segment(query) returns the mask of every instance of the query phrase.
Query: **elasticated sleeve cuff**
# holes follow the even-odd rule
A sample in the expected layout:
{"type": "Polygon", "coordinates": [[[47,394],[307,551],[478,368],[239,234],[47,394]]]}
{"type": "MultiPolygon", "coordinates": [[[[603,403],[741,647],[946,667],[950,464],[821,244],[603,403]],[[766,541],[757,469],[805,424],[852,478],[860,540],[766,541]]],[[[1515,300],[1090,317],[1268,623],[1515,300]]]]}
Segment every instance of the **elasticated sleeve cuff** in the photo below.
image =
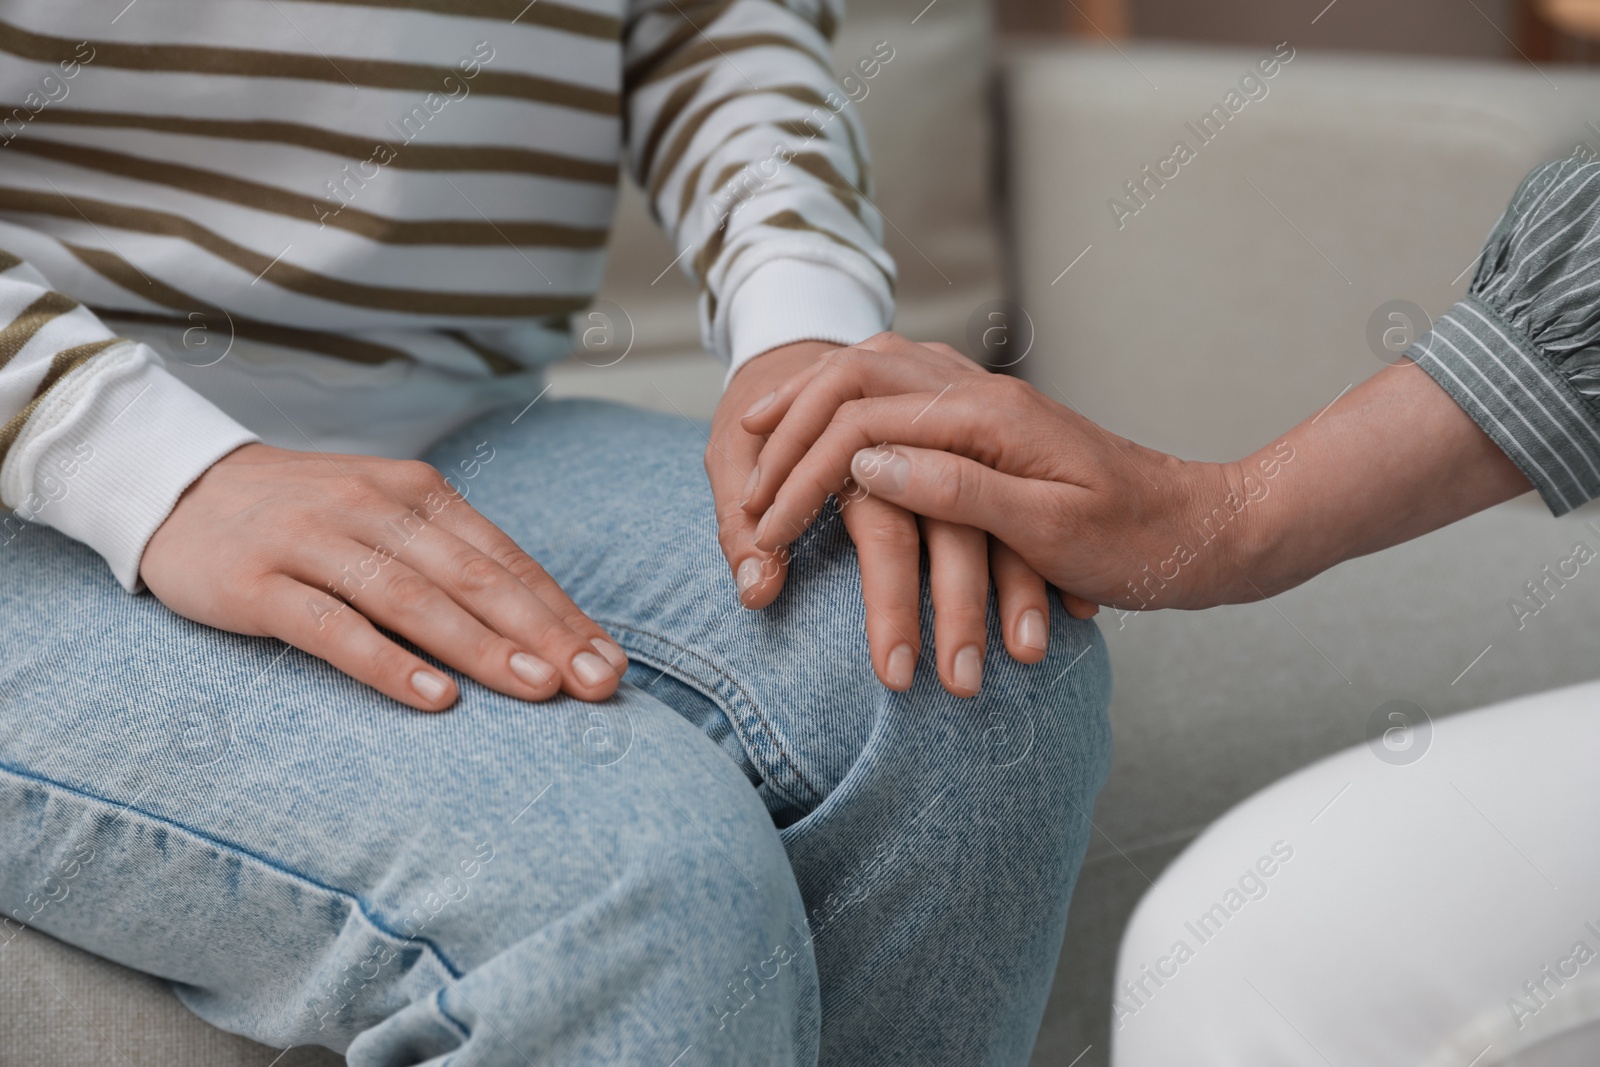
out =
{"type": "Polygon", "coordinates": [[[118,582],[130,592],[140,592],[139,565],[146,545],[185,489],[216,461],[257,436],[166,371],[148,347],[128,342],[110,349],[59,381],[27,422],[0,468],[0,495],[23,517],[48,525],[94,549],[108,562],[118,582]]]}
{"type": "Polygon", "coordinates": [[[1531,481],[1553,513],[1560,516],[1600,494],[1600,432],[1586,402],[1552,364],[1537,352],[1532,342],[1470,295],[1438,320],[1432,331],[1407,352],[1479,425],[1531,481]]]}
{"type": "Polygon", "coordinates": [[[728,379],[755,356],[782,345],[809,340],[845,345],[854,344],[887,329],[892,312],[870,289],[842,270],[802,260],[780,259],[763,264],[736,288],[728,311],[731,358],[728,379]]]}
{"type": "Polygon", "coordinates": [[[1553,513],[1561,515],[1600,495],[1600,250],[1600,164],[1569,159],[1541,165],[1524,180],[1487,241],[1469,293],[1405,353],[1441,385],[1531,481],[1553,513]]]}

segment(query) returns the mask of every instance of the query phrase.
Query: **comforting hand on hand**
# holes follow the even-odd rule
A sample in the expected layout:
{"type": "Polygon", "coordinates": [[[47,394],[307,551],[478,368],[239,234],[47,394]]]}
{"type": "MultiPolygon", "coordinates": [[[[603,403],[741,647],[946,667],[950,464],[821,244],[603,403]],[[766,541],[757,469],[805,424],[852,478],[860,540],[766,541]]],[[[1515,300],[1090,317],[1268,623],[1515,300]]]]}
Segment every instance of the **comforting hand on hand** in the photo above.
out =
{"type": "Polygon", "coordinates": [[[273,636],[323,659],[358,680],[414,708],[436,712],[454,703],[458,690],[452,680],[384,635],[378,626],[399,634],[438,659],[502,693],[528,700],[544,700],[562,691],[588,701],[612,695],[628,662],[621,650],[514,541],[468,505],[437,470],[426,464],[350,455],[325,456],[251,444],[221,459],[188,489],[146,548],[139,572],[153,593],[171,609],[195,621],[241,634],[273,636]]]}
{"type": "MultiPolygon", "coordinates": [[[[1035,663],[1045,656],[1049,636],[1045,581],[1011,550],[971,524],[917,516],[877,495],[846,489],[842,476],[830,492],[838,490],[843,506],[838,515],[858,549],[866,608],[866,629],[875,672],[888,688],[909,689],[920,652],[919,606],[921,545],[928,545],[938,675],[949,693],[970,697],[980,689],[986,644],[986,614],[990,579],[995,583],[1006,648],[1018,662],[1035,663]]],[[[705,459],[716,503],[722,545],[745,605],[757,609],[770,603],[782,589],[793,537],[756,538],[761,496],[773,473],[762,447],[765,430],[740,417],[799,375],[807,381],[839,357],[832,345],[810,342],[774,350],[741,367],[718,406],[705,459]]],[[[828,493],[824,491],[805,515],[820,509],[828,493]]]]}
{"type": "MultiPolygon", "coordinates": [[[[872,665],[885,686],[907,690],[920,654],[920,546],[928,545],[938,675],[949,692],[966,697],[981,688],[989,582],[994,581],[1006,648],[1020,663],[1042,660],[1048,643],[1047,579],[1061,589],[1070,612],[1085,618],[1101,603],[1143,607],[1215,602],[1205,582],[1213,568],[1192,565],[1160,583],[1160,605],[1141,600],[1126,564],[1130,551],[1156,566],[1170,558],[1174,528],[1234,492],[1229,467],[1184,463],[1105,433],[1016,379],[992,375],[948,348],[881,335],[851,349],[807,342],[768,352],[740,369],[716,411],[706,457],[722,545],[745,606],[763,608],[782,591],[790,547],[837,493],[844,503],[838,515],[859,551],[872,665]]],[[[611,696],[627,663],[622,651],[509,536],[480,516],[426,463],[304,453],[254,444],[230,453],[189,488],[146,548],[139,572],[154,594],[180,615],[232,632],[279,637],[412,707],[441,711],[457,698],[455,682],[383,634],[379,626],[500,692],[535,701],[563,692],[588,701],[611,696]]]]}
{"type": "Polygon", "coordinates": [[[797,538],[829,494],[845,492],[850,476],[881,506],[896,506],[933,520],[987,530],[1064,593],[1073,614],[1084,617],[1099,603],[1132,608],[1199,606],[1252,597],[1226,579],[1249,517],[1243,504],[1271,474],[1242,466],[1184,462],[1108,433],[1016,378],[991,374],[944,345],[918,345],[893,335],[881,335],[805,368],[748,410],[742,425],[752,434],[768,436],[745,509],[759,517],[755,546],[771,551],[797,538]],[[1219,536],[1201,540],[1207,527],[1219,536]]]}

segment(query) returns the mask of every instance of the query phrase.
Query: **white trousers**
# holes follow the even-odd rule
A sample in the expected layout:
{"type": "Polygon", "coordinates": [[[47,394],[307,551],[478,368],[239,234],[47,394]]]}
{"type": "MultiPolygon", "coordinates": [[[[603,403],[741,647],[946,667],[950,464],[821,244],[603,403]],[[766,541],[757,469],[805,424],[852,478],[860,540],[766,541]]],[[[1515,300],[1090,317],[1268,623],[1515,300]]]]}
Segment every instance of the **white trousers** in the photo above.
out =
{"type": "Polygon", "coordinates": [[[1432,722],[1430,737],[1414,723],[1303,769],[1254,795],[1214,823],[1164,873],[1140,903],[1121,946],[1113,1024],[1113,1067],[1580,1067],[1600,1065],[1600,682],[1528,697],[1432,722]]]}

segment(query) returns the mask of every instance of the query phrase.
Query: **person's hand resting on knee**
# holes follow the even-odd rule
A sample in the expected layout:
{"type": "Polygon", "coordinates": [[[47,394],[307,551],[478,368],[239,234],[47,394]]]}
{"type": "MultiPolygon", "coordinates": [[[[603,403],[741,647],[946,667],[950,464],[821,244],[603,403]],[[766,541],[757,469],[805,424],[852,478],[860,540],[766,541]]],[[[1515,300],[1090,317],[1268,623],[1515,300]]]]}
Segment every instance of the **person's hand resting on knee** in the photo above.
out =
{"type": "Polygon", "coordinates": [[[1257,600],[1292,587],[1345,560],[1409,540],[1534,488],[1557,516],[1600,496],[1600,389],[1594,370],[1600,347],[1596,267],[1600,265],[1600,164],[1568,158],[1537,166],[1524,180],[1487,240],[1468,293],[1394,364],[1341,396],[1278,440],[1234,463],[1189,462],[1111,434],[1020,380],[991,375],[944,346],[915,344],[885,333],[801,370],[745,411],[742,427],[766,440],[744,509],[758,520],[754,544],[770,552],[800,536],[821,502],[854,481],[878,501],[945,522],[972,525],[994,534],[1065,594],[1126,609],[1191,608],[1257,600]]]}
{"type": "Polygon", "coordinates": [[[349,455],[326,456],[256,444],[244,445],[213,465],[185,493],[146,546],[139,573],[155,596],[181,616],[234,633],[277,637],[405,704],[428,712],[446,709],[459,695],[454,681],[379,631],[382,626],[494,690],[526,700],[545,700],[561,692],[589,701],[612,695],[628,662],[619,648],[512,539],[476,511],[427,463],[349,455]]]}
{"type": "MultiPolygon", "coordinates": [[[[972,696],[980,690],[986,645],[986,616],[990,580],[994,581],[1006,649],[1020,663],[1037,663],[1047,652],[1049,611],[1045,581],[1012,550],[973,525],[918,516],[873,494],[848,491],[840,480],[841,518],[858,551],[866,608],[866,629],[875,674],[891,690],[908,690],[921,652],[919,618],[921,549],[928,548],[937,671],[943,686],[955,696],[972,696]]],[[[783,587],[794,537],[767,539],[757,545],[753,492],[767,484],[767,467],[756,470],[766,430],[753,431],[744,413],[798,375],[811,375],[837,358],[837,345],[805,341],[772,350],[745,364],[731,380],[714,416],[705,462],[716,503],[720,541],[745,607],[762,608],[774,601],[783,587]]],[[[827,493],[812,506],[819,517],[827,493]]]]}

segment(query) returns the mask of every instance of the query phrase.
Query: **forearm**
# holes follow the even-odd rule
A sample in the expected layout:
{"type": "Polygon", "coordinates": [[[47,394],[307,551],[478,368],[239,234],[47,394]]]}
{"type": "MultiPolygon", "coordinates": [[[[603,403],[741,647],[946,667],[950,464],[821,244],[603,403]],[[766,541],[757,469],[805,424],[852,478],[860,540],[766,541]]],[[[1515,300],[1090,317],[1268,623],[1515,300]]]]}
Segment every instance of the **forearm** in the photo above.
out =
{"type": "Polygon", "coordinates": [[[1287,588],[1345,559],[1380,549],[1427,532],[1533,488],[1557,516],[1600,495],[1600,405],[1590,354],[1600,342],[1593,278],[1600,256],[1600,165],[1567,159],[1536,167],[1523,182],[1487,241],[1469,292],[1406,351],[1407,361],[1380,373],[1287,436],[1298,458],[1245,522],[1241,570],[1264,592],[1287,588]]]}
{"type": "Polygon", "coordinates": [[[1532,489],[1531,483],[1449,395],[1418,367],[1406,361],[1371,377],[1267,447],[1228,467],[1227,477],[1241,500],[1250,500],[1241,513],[1236,549],[1217,583],[1217,603],[1252,600],[1288,589],[1341,562],[1415,538],[1532,489]],[[1262,463],[1279,460],[1276,477],[1263,477],[1262,463]],[[1292,459],[1283,462],[1284,444],[1292,449],[1292,459]]]}
{"type": "MultiPolygon", "coordinates": [[[[683,269],[699,284],[705,345],[734,370],[760,354],[807,339],[850,345],[887,328],[892,318],[894,265],[882,246],[882,220],[872,203],[863,127],[852,103],[835,88],[826,36],[842,13],[838,0],[795,5],[769,0],[745,0],[684,6],[669,0],[629,0],[625,40],[629,164],[664,230],[675,243],[683,269]]],[[[864,77],[874,76],[895,53],[887,47],[857,64],[864,77]]]]}

